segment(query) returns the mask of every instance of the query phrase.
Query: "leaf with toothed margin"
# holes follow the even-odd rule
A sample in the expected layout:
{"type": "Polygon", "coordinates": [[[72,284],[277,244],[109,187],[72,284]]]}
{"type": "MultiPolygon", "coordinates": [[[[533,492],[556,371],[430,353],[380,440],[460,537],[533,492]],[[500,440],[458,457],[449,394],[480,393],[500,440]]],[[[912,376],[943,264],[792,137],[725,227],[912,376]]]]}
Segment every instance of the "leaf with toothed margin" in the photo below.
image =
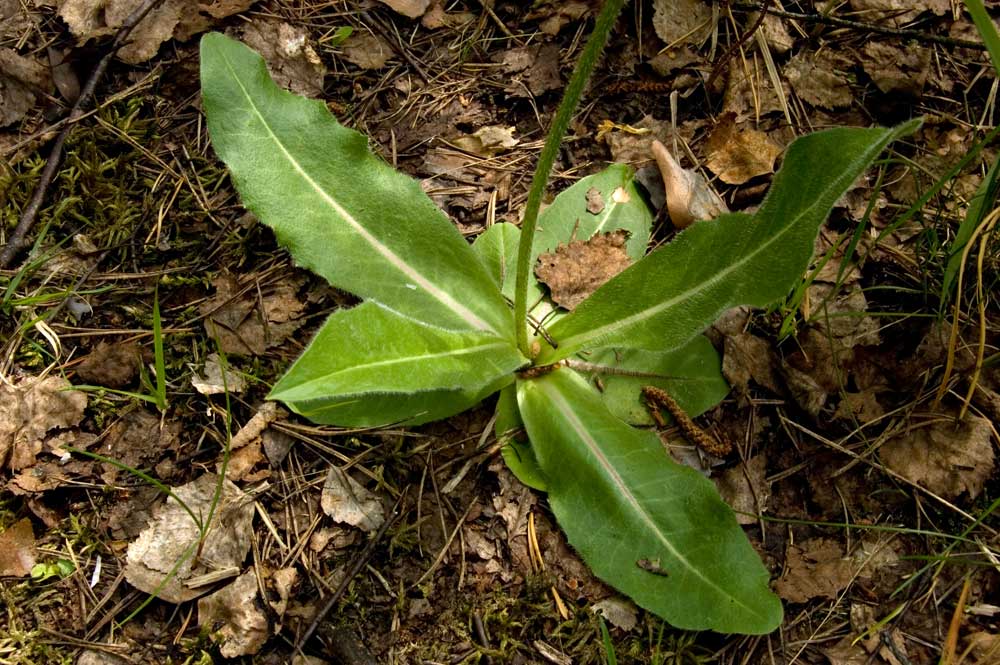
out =
{"type": "Polygon", "coordinates": [[[344,289],[422,323],[451,330],[475,330],[513,339],[512,314],[497,286],[461,235],[414,180],[396,171],[369,151],[366,137],[337,123],[322,102],[299,97],[278,87],[269,76],[263,59],[248,47],[219,33],[210,33],[201,40],[201,77],[204,105],[212,145],[228,167],[245,205],[271,227],[297,263],[325,278],[333,286],[344,289]]]}

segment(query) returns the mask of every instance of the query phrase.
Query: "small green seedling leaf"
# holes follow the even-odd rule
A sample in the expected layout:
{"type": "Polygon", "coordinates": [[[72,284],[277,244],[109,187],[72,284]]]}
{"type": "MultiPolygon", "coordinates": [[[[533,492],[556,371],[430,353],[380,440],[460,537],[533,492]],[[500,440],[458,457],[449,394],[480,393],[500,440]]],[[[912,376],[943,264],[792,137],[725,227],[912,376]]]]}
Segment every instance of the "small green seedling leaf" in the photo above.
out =
{"type": "Polygon", "coordinates": [[[678,628],[735,633],[763,634],[774,630],[782,620],[781,601],[768,589],[769,575],[729,508],[721,499],[712,482],[695,470],[671,461],[656,434],[627,426],[608,411],[597,393],[576,373],[563,367],[539,378],[517,381],[518,403],[539,465],[546,478],[549,502],[570,543],[580,552],[596,574],[678,628]]]}
{"type": "Polygon", "coordinates": [[[364,303],[352,309],[338,311],[331,315],[301,356],[274,387],[268,398],[283,401],[293,409],[317,422],[353,426],[385,425],[397,422],[424,422],[452,415],[470,406],[459,395],[475,396],[498,381],[510,381],[512,372],[528,363],[508,339],[476,332],[452,332],[417,323],[371,303],[364,303]]]}
{"type": "Polygon", "coordinates": [[[691,417],[695,417],[718,404],[728,393],[730,388],[721,372],[721,358],[706,336],[698,336],[679,348],[666,352],[635,349],[603,349],[583,356],[587,364],[580,370],[598,389],[607,408],[618,418],[635,425],[652,425],[653,421],[641,395],[642,387],[650,385],[666,390],[691,417]]]}
{"type": "Polygon", "coordinates": [[[278,87],[270,78],[262,58],[243,44],[215,32],[204,36],[201,43],[201,75],[205,112],[214,149],[228,166],[245,205],[270,226],[298,263],[337,286],[421,322],[448,329],[485,331],[498,335],[511,335],[511,312],[491,278],[460,234],[415,182],[369,152],[366,137],[339,124],[321,102],[296,96],[278,87]]]}
{"type": "Polygon", "coordinates": [[[866,129],[836,128],[799,138],[789,148],[782,167],[775,178],[770,192],[756,215],[726,214],[715,220],[697,223],[678,235],[676,239],[609,281],[572,312],[549,328],[548,333],[558,344],[558,349],[544,349],[537,362],[550,363],[591,347],[618,346],[656,350],[676,348],[710,325],[721,312],[734,305],[766,306],[784,296],[802,275],[810,260],[817,231],[836,201],[890,142],[917,129],[920,121],[911,121],[893,129],[866,129]]]}

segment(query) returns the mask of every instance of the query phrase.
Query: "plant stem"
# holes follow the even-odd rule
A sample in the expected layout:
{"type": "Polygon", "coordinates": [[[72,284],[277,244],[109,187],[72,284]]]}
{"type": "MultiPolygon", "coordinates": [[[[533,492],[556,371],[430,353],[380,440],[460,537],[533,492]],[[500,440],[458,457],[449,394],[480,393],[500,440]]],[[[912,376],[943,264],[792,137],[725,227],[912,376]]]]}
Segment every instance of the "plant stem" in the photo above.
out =
{"type": "Polygon", "coordinates": [[[577,62],[549,131],[534,174],[522,222],[517,261],[514,310],[518,346],[526,357],[531,357],[527,333],[527,290],[531,267],[530,262],[539,209],[547,181],[563,138],[589,78],[605,46],[611,29],[626,0],[607,0],[596,19],[594,28],[577,62]]]}

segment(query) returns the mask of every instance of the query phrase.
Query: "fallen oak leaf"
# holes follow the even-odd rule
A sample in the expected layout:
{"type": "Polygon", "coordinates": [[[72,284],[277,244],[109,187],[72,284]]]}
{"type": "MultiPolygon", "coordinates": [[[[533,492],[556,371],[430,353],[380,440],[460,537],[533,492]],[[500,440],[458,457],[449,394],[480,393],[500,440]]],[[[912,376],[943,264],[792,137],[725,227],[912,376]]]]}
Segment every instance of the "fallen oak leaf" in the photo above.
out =
{"type": "Polygon", "coordinates": [[[35,539],[30,519],[24,518],[9,527],[0,534],[0,577],[25,577],[29,575],[36,561],[35,539]]]}
{"type": "Polygon", "coordinates": [[[712,189],[702,175],[692,170],[683,169],[661,142],[653,141],[651,148],[665,184],[668,213],[674,225],[679,229],[685,228],[695,221],[712,219],[729,211],[725,203],[712,189]]]}

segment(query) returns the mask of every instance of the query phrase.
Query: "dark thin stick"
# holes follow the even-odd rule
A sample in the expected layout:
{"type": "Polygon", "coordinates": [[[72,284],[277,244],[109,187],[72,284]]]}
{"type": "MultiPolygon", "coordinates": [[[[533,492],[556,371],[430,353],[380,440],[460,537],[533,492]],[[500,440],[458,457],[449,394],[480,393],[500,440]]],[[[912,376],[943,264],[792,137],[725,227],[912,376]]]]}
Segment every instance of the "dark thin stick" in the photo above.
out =
{"type": "MultiPolygon", "coordinates": [[[[821,24],[855,29],[867,32],[905,38],[909,38],[925,42],[986,51],[986,46],[979,42],[957,38],[953,38],[935,35],[912,29],[891,28],[874,24],[818,14],[806,14],[768,8],[766,13],[781,18],[786,18],[809,23],[821,24]]],[[[731,9],[735,11],[746,12],[757,11],[761,8],[748,4],[732,4],[731,9]]]]}
{"type": "Polygon", "coordinates": [[[22,212],[17,225],[0,255],[0,268],[8,268],[19,253],[28,246],[27,238],[36,220],[48,190],[61,164],[64,144],[76,120],[83,116],[85,107],[89,104],[100,80],[103,76],[111,60],[136,26],[160,0],[147,0],[128,16],[117,33],[107,54],[102,57],[91,73],[69,114],[67,122],[63,126],[56,138],[31,200],[22,212]]]}
{"type": "Polygon", "coordinates": [[[353,561],[347,573],[326,603],[313,620],[305,632],[295,645],[295,651],[300,654],[320,624],[344,594],[349,584],[353,579],[367,563],[372,556],[377,545],[385,535],[389,528],[401,514],[400,507],[406,494],[405,490],[400,495],[391,511],[372,539],[368,542],[365,548],[353,561]]]}
{"type": "Polygon", "coordinates": [[[731,45],[716,62],[712,72],[705,86],[710,89],[717,77],[728,68],[731,58],[735,53],[760,27],[768,14],[768,10],[772,0],[764,0],[761,4],[755,11],[759,11],[759,15],[752,26],[739,36],[736,42],[731,45]]]}

